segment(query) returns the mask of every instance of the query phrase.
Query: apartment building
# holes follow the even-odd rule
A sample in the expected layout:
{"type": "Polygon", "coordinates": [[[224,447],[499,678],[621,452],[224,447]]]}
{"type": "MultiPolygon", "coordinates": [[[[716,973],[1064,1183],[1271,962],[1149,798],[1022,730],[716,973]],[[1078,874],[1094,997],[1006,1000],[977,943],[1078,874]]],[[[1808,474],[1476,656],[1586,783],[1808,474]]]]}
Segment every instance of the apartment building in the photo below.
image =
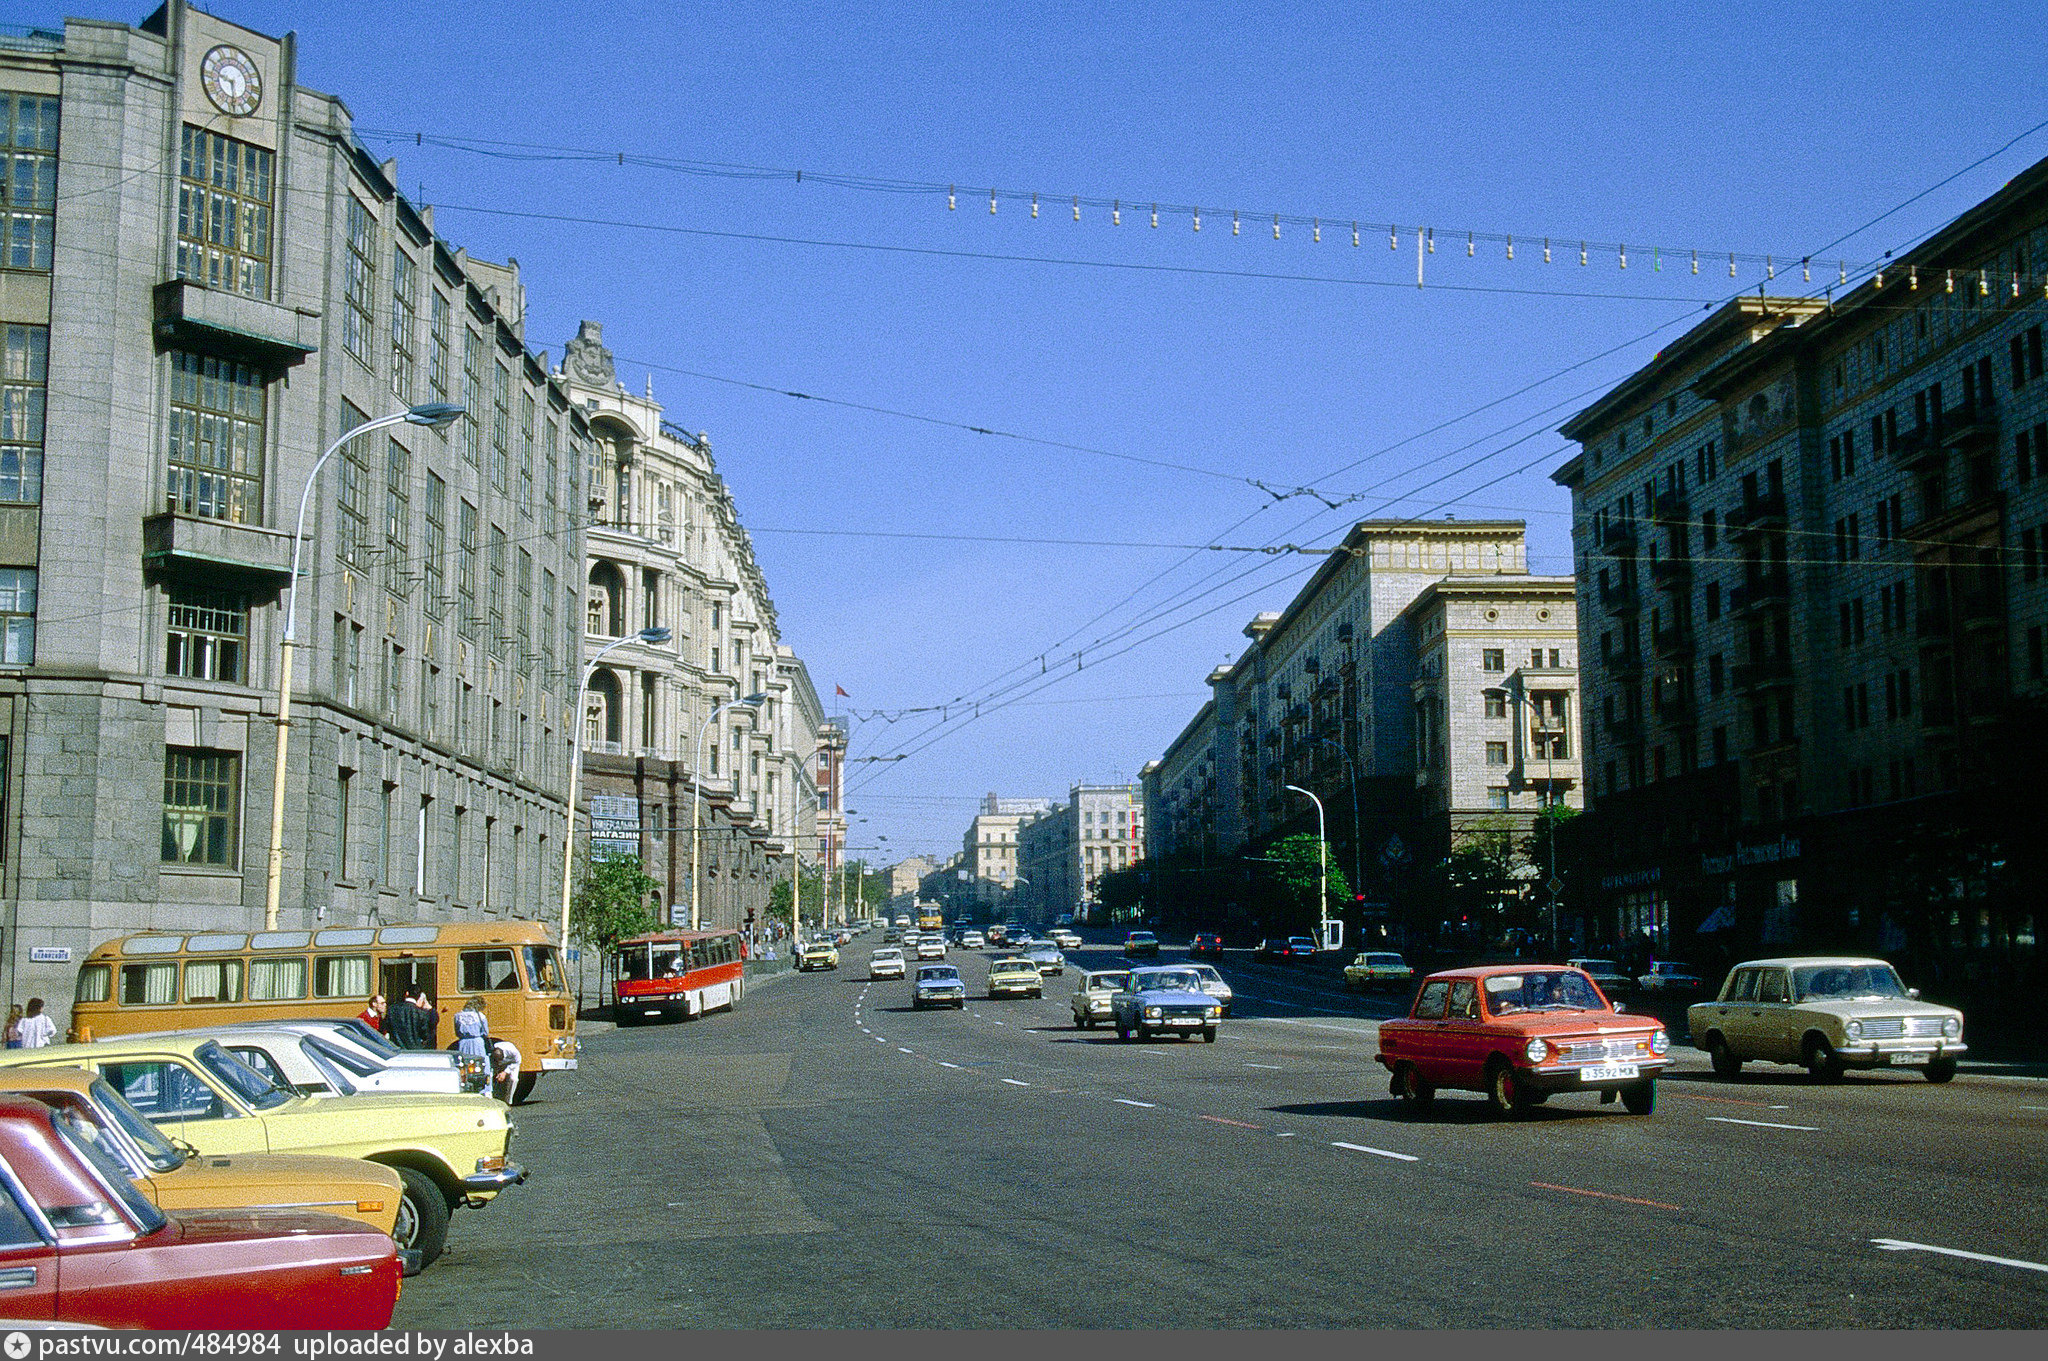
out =
{"type": "Polygon", "coordinates": [[[1018,857],[1029,885],[1028,897],[1043,914],[1053,917],[1084,912],[1095,899],[1097,884],[1103,875],[1131,867],[1146,856],[1148,822],[1141,784],[1074,784],[1068,801],[1020,828],[1018,857]]]}
{"type": "Polygon", "coordinates": [[[957,906],[971,905],[985,911],[1003,906],[1018,888],[1020,833],[1025,825],[1054,811],[1053,800],[1040,798],[1003,798],[992,792],[986,796],[962,838],[962,864],[969,873],[950,899],[957,906]]]}

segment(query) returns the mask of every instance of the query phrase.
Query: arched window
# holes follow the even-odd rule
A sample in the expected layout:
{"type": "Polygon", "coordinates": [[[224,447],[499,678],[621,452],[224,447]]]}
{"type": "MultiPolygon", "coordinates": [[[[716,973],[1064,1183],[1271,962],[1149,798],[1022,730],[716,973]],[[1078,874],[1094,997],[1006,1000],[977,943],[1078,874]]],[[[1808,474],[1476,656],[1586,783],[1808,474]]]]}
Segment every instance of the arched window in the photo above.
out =
{"type": "Polygon", "coordinates": [[[587,598],[588,629],[591,633],[607,637],[620,637],[624,635],[626,615],[624,576],[616,565],[605,561],[599,561],[591,568],[587,598]]]}
{"type": "Polygon", "coordinates": [[[589,689],[585,736],[586,746],[592,747],[607,746],[615,748],[622,739],[623,713],[622,692],[617,676],[609,670],[601,669],[592,677],[589,689]]]}

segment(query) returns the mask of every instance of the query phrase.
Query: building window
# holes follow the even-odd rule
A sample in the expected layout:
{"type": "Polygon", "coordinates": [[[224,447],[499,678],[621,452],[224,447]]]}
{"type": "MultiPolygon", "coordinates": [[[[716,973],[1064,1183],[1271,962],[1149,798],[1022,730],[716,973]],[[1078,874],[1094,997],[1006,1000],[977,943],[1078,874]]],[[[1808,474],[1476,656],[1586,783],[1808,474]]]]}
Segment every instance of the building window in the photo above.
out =
{"type": "Polygon", "coordinates": [[[335,816],[336,820],[334,832],[336,877],[338,881],[348,881],[352,779],[353,771],[344,768],[337,771],[335,816]]]}
{"type": "Polygon", "coordinates": [[[490,631],[484,642],[501,656],[505,648],[505,585],[507,570],[507,539],[503,529],[493,524],[489,530],[489,544],[488,619],[490,631]]]}
{"type": "Polygon", "coordinates": [[[1501,672],[1505,671],[1504,649],[1483,649],[1482,654],[1482,669],[1487,672],[1501,672]]]}
{"type": "Polygon", "coordinates": [[[1488,789],[1488,808],[1497,811],[1507,811],[1509,807],[1509,791],[1504,787],[1496,787],[1488,789]]]}
{"type": "Polygon", "coordinates": [[[249,614],[248,597],[232,592],[172,588],[169,600],[165,671],[170,676],[240,684],[244,680],[249,614]]]}
{"type": "Polygon", "coordinates": [[[248,365],[188,352],[172,352],[167,508],[176,513],[253,524],[261,520],[265,400],[264,384],[258,371],[248,365]]]}
{"type": "Polygon", "coordinates": [[[417,320],[417,293],[418,267],[402,248],[395,245],[393,256],[393,307],[391,325],[391,390],[402,402],[411,403],[414,390],[414,351],[417,320]]]}
{"type": "Polygon", "coordinates": [[[558,482],[560,468],[559,445],[559,427],[550,420],[544,425],[542,442],[543,452],[542,493],[545,515],[545,523],[552,529],[559,504],[558,482]]]}
{"type": "Polygon", "coordinates": [[[476,637],[478,618],[476,600],[477,594],[476,580],[479,543],[479,515],[476,507],[465,500],[460,502],[458,529],[458,589],[460,609],[460,625],[464,635],[476,637]]]}
{"type": "Polygon", "coordinates": [[[1507,698],[1504,692],[1496,690],[1484,691],[1484,715],[1489,718],[1505,718],[1507,714],[1507,698]]]}
{"type": "Polygon", "coordinates": [[[1504,766],[1508,764],[1508,744],[1504,741],[1487,741],[1486,746],[1486,760],[1488,765],[1499,766],[1504,766]]]}
{"type": "Polygon", "coordinates": [[[508,467],[508,452],[511,420],[510,415],[511,372],[503,364],[495,367],[490,454],[488,469],[491,485],[501,493],[509,492],[508,467]]]}
{"type": "MultiPolygon", "coordinates": [[[[447,297],[435,290],[430,295],[428,372],[428,386],[432,401],[444,403],[448,400],[452,357],[452,310],[447,297]]],[[[444,426],[440,431],[445,439],[446,430],[444,426]]]]}
{"type": "Polygon", "coordinates": [[[168,747],[166,754],[163,807],[162,859],[164,863],[228,867],[236,863],[239,756],[229,753],[168,747]]]}
{"type": "Polygon", "coordinates": [[[0,268],[45,271],[52,268],[59,101],[53,97],[0,93],[0,148],[5,148],[9,169],[0,175],[0,268]]]}
{"type": "Polygon", "coordinates": [[[438,475],[428,472],[425,513],[426,524],[423,548],[423,568],[425,591],[425,608],[431,617],[440,618],[445,614],[446,484],[438,475]]]}
{"type": "Polygon", "coordinates": [[[35,635],[38,587],[37,569],[0,568],[0,665],[32,665],[35,660],[35,635]]]}
{"type": "Polygon", "coordinates": [[[364,629],[346,616],[337,614],[334,619],[333,658],[333,691],[336,702],[354,707],[358,702],[357,692],[360,673],[361,643],[364,629]]]}
{"type": "Polygon", "coordinates": [[[484,345],[482,337],[474,331],[465,328],[463,364],[463,404],[467,412],[461,421],[463,432],[463,452],[466,461],[473,467],[478,465],[482,420],[484,345]]]}
{"type": "Polygon", "coordinates": [[[188,125],[181,132],[177,275],[212,288],[258,297],[268,296],[274,156],[270,151],[188,125]]]}
{"type": "Polygon", "coordinates": [[[387,441],[387,466],[384,538],[388,551],[388,564],[394,589],[399,586],[399,580],[408,570],[410,461],[409,451],[394,438],[387,441]]]}
{"type": "Polygon", "coordinates": [[[515,662],[522,672],[531,672],[531,642],[530,623],[532,607],[533,572],[533,556],[523,548],[516,553],[516,613],[514,622],[515,662]]]}
{"type": "MultiPolygon", "coordinates": [[[[0,503],[33,505],[41,502],[49,329],[38,326],[9,325],[0,336],[5,351],[0,356],[0,503]]],[[[0,95],[0,108],[5,106],[5,97],[0,95]]]]}
{"type": "Polygon", "coordinates": [[[521,515],[531,520],[534,510],[534,432],[537,421],[537,405],[530,392],[522,395],[522,415],[519,432],[519,506],[521,515]]]}
{"type": "Polygon", "coordinates": [[[342,345],[347,352],[367,366],[373,366],[371,345],[374,323],[374,254],[376,246],[376,225],[373,215],[352,195],[348,195],[346,217],[346,251],[344,259],[344,290],[342,320],[342,345]]]}

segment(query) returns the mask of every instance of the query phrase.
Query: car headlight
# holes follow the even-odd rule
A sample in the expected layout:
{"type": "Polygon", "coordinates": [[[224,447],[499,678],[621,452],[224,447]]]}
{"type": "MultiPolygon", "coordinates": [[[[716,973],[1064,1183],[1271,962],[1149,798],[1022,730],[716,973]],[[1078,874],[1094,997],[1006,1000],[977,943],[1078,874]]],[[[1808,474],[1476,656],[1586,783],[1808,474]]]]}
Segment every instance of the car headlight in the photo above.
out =
{"type": "Polygon", "coordinates": [[[1549,1046],[1542,1038],[1530,1038],[1525,1047],[1525,1055],[1531,1064],[1543,1062],[1549,1055],[1549,1046]]]}
{"type": "Polygon", "coordinates": [[[1159,1018],[1162,1014],[1161,1008],[1154,1006],[1149,1006],[1144,1008],[1144,1014],[1149,1018],[1159,1018]]]}
{"type": "Polygon", "coordinates": [[[1212,1007],[1205,1012],[1206,1017],[1213,1019],[1220,1016],[1220,1008],[1212,1007]]]}
{"type": "Polygon", "coordinates": [[[1863,1029],[1861,1022],[1854,1019],[1846,1021],[1844,1028],[1845,1036],[1851,1040],[1860,1039],[1863,1029]]]}
{"type": "Polygon", "coordinates": [[[1650,1045],[1652,1052],[1658,1055],[1664,1055],[1669,1051],[1670,1041],[1668,1034],[1660,1028],[1651,1038],[1650,1045]]]}
{"type": "Polygon", "coordinates": [[[1942,1030],[1944,1036],[1950,1038],[1958,1038],[1962,1031],[1962,1023],[1960,1018],[1950,1017],[1944,1020],[1942,1030]]]}

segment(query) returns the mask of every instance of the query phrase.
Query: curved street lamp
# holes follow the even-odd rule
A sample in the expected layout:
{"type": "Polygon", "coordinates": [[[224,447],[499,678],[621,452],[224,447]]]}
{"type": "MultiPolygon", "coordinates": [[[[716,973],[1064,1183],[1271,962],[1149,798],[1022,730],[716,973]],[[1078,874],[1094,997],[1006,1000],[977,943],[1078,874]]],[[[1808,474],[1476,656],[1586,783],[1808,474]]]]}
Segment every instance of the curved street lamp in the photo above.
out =
{"type": "MultiPolygon", "coordinates": [[[[700,728],[697,745],[696,763],[692,770],[692,784],[693,796],[691,826],[691,895],[690,926],[692,930],[700,929],[700,857],[701,829],[700,824],[701,790],[705,758],[705,739],[719,715],[730,709],[757,706],[770,698],[766,692],[756,692],[715,707],[700,728]]],[[[738,788],[737,768],[734,770],[734,789],[738,788]]]]}
{"type": "Polygon", "coordinates": [[[570,766],[563,854],[561,906],[561,946],[565,952],[568,948],[572,889],[573,835],[580,778],[581,742],[589,684],[602,659],[612,651],[635,642],[656,646],[667,643],[673,635],[670,629],[663,627],[644,629],[611,642],[592,656],[583,671],[570,724],[570,766]]]}
{"type": "Polygon", "coordinates": [[[348,441],[401,423],[442,429],[466,413],[464,406],[430,402],[365,422],[339,435],[318,458],[308,474],[300,500],[295,529],[290,577],[285,585],[286,609],[282,641],[271,822],[266,879],[265,930],[278,930],[283,856],[283,830],[288,756],[297,592],[306,515],[311,492],[326,462],[348,441]]]}
{"type": "Polygon", "coordinates": [[[1318,816],[1318,831],[1320,870],[1319,893],[1319,923],[1320,927],[1319,946],[1326,946],[1329,939],[1328,922],[1328,909],[1327,840],[1325,830],[1324,808],[1321,799],[1310,790],[1287,783],[1284,788],[1310,798],[1315,805],[1318,816]]]}

